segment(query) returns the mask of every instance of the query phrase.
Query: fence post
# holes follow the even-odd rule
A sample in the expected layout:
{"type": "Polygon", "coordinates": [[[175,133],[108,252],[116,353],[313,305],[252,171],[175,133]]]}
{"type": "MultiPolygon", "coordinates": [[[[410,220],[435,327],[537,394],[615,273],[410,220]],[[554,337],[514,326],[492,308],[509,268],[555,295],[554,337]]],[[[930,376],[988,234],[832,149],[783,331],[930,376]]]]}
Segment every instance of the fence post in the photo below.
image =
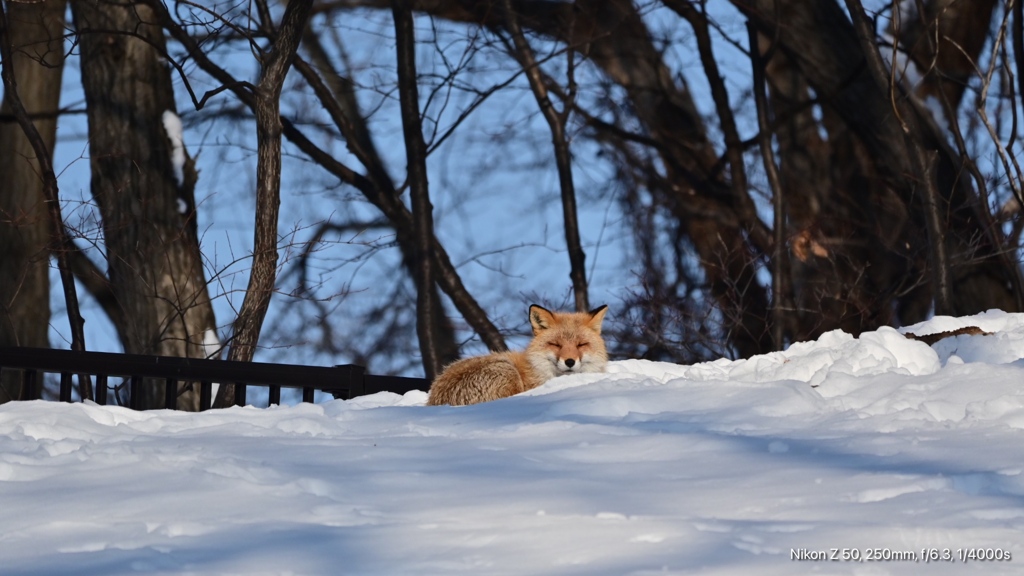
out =
{"type": "Polygon", "coordinates": [[[178,395],[177,390],[178,386],[178,382],[176,378],[169,377],[165,381],[165,408],[173,410],[177,409],[177,399],[178,395]]]}
{"type": "Polygon", "coordinates": [[[107,376],[103,374],[96,374],[96,388],[95,390],[96,402],[101,405],[106,405],[108,399],[107,380],[107,376]]]}
{"type": "Polygon", "coordinates": [[[130,378],[130,392],[129,407],[135,410],[139,410],[141,401],[140,397],[141,393],[142,377],[137,375],[132,375],[130,378]]]}
{"type": "Polygon", "coordinates": [[[235,406],[244,406],[246,403],[246,384],[242,382],[235,382],[234,386],[235,398],[235,406]]]}
{"type": "Polygon", "coordinates": [[[37,400],[41,399],[41,388],[39,374],[35,369],[26,369],[23,373],[23,384],[24,388],[23,397],[28,400],[37,400]]]}
{"type": "Polygon", "coordinates": [[[332,392],[333,396],[338,399],[348,399],[365,394],[365,367],[351,364],[345,365],[337,365],[334,367],[338,373],[337,381],[346,388],[346,393],[332,392]]]}
{"type": "Polygon", "coordinates": [[[60,389],[59,398],[61,402],[66,402],[70,403],[72,400],[72,374],[69,372],[60,372],[60,389]]]}

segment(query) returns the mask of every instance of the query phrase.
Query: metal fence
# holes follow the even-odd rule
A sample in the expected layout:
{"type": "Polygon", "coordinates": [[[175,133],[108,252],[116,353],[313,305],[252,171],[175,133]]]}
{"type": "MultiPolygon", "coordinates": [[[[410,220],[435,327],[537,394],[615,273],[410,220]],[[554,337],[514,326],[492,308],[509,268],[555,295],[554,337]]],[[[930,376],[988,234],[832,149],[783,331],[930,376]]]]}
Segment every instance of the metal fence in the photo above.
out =
{"type": "Polygon", "coordinates": [[[94,401],[105,406],[110,398],[110,378],[123,378],[130,389],[129,407],[136,408],[144,378],[162,380],[165,384],[164,407],[176,408],[179,382],[197,383],[200,389],[200,411],[211,407],[213,383],[234,384],[235,405],[246,405],[247,387],[260,386],[269,389],[269,404],[280,404],[282,388],[302,390],[302,402],[313,402],[315,391],[321,391],[342,399],[384,391],[402,394],[412,390],[427,390],[430,383],[426,379],[366,374],[363,367],[355,365],[325,367],[140,355],[17,347],[0,347],[0,369],[21,371],[24,384],[23,399],[41,399],[43,385],[41,374],[52,373],[60,375],[59,400],[67,402],[73,401],[74,376],[78,375],[81,397],[91,397],[91,383],[95,382],[94,401]]]}

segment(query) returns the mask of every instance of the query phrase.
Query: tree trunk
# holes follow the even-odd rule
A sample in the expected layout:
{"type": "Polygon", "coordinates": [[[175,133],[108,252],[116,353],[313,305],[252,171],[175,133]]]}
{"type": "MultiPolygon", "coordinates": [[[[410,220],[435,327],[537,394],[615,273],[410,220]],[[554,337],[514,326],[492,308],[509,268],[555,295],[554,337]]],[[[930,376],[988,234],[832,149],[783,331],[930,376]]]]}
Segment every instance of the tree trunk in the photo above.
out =
{"type": "MultiPolygon", "coordinates": [[[[172,142],[176,110],[162,29],[147,23],[155,21],[150,8],[144,4],[89,0],[73,0],[72,8],[81,48],[82,79],[88,110],[92,194],[103,220],[104,239],[113,294],[122,313],[125,352],[184,357],[205,357],[204,335],[216,327],[201,260],[195,222],[194,186],[196,175],[190,162],[176,166],[171,157],[180,142],[172,142]]],[[[147,382],[135,403],[142,408],[163,407],[163,383],[147,382]]],[[[180,383],[178,408],[198,410],[199,392],[191,383],[180,383]]]]}
{"type": "MultiPolygon", "coordinates": [[[[280,203],[282,125],[280,113],[280,97],[285,79],[295,57],[303,30],[307,24],[313,0],[295,0],[288,3],[283,16],[281,26],[271,47],[262,54],[260,81],[254,90],[254,109],[257,137],[257,182],[254,232],[253,263],[244,299],[235,322],[228,360],[252,362],[276,281],[278,254],[278,222],[280,203]]],[[[220,386],[215,403],[217,407],[226,406],[236,390],[233,383],[220,386]]],[[[264,28],[271,28],[269,11],[263,11],[264,28]]]]}
{"type": "Polygon", "coordinates": [[[430,381],[440,374],[444,366],[439,332],[434,320],[441,305],[434,289],[435,281],[433,250],[433,208],[430,200],[426,160],[427,150],[423,137],[418,96],[414,23],[412,12],[404,0],[392,0],[392,8],[396,37],[398,88],[407,162],[407,169],[411,200],[413,222],[415,265],[414,276],[417,288],[416,325],[425,376],[430,381]]]}
{"type": "Polygon", "coordinates": [[[301,32],[307,21],[311,0],[297,0],[288,4],[283,19],[281,31],[271,48],[264,53],[260,80],[254,91],[257,140],[257,201],[254,230],[253,264],[245,297],[235,323],[234,332],[228,359],[239,361],[252,361],[262,325],[276,281],[276,272],[278,257],[278,219],[280,203],[281,158],[281,139],[280,96],[284,81],[297,49],[301,32]]]}
{"type": "MultiPolygon", "coordinates": [[[[4,248],[0,261],[0,342],[0,346],[49,347],[48,334],[50,315],[49,251],[52,227],[45,200],[39,162],[23,130],[13,118],[7,93],[0,111],[0,172],[3,179],[0,195],[0,245],[4,248]]],[[[63,65],[64,0],[48,0],[34,3],[7,3],[6,8],[13,55],[12,62],[21,100],[51,154],[54,147],[63,65]]],[[[6,370],[0,380],[0,403],[22,398],[21,376],[6,370]]]]}

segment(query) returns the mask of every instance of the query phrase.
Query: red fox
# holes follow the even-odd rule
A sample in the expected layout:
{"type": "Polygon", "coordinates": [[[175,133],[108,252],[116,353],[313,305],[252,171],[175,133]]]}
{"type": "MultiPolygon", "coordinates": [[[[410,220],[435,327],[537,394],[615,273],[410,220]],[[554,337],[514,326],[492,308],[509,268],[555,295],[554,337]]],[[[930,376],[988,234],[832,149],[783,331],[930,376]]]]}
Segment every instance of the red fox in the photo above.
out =
{"type": "Polygon", "coordinates": [[[607,354],[604,341],[599,332],[608,306],[602,306],[587,313],[553,313],[537,305],[529,307],[529,318],[535,337],[524,352],[500,352],[459,360],[448,366],[434,381],[429,392],[427,405],[466,405],[504,398],[535,388],[554,377],[572,373],[604,372],[607,364],[607,354]]]}

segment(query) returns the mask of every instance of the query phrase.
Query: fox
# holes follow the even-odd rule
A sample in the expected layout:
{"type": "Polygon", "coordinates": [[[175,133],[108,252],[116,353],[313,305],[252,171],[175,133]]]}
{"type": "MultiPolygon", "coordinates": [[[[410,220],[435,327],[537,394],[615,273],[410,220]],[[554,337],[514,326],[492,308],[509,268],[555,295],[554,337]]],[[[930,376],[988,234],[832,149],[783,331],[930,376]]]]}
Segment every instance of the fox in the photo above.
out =
{"type": "Polygon", "coordinates": [[[607,310],[607,304],[589,312],[555,313],[537,305],[531,305],[528,312],[534,338],[524,351],[508,351],[461,359],[447,366],[431,385],[426,405],[467,405],[491,401],[512,396],[537,387],[555,377],[567,374],[605,372],[608,359],[605,343],[601,334],[601,326],[607,310]]]}

